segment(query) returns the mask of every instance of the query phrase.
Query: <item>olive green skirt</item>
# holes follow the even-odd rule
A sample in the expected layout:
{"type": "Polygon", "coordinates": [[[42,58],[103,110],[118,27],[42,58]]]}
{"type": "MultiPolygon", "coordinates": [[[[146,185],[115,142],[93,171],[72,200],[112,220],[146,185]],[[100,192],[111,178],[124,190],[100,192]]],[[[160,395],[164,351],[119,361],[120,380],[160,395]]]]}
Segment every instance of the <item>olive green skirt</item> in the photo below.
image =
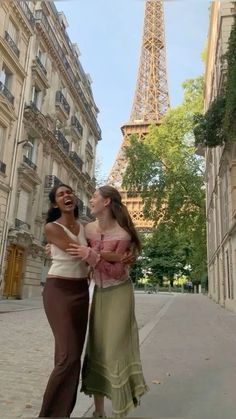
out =
{"type": "Polygon", "coordinates": [[[112,402],[113,417],[119,417],[126,416],[129,410],[137,405],[141,396],[148,391],[143,375],[140,357],[138,331],[134,308],[134,299],[133,286],[130,280],[121,284],[105,288],[100,288],[95,285],[90,317],[88,340],[85,358],[82,370],[82,386],[81,391],[89,395],[99,394],[108,397],[112,402]]]}

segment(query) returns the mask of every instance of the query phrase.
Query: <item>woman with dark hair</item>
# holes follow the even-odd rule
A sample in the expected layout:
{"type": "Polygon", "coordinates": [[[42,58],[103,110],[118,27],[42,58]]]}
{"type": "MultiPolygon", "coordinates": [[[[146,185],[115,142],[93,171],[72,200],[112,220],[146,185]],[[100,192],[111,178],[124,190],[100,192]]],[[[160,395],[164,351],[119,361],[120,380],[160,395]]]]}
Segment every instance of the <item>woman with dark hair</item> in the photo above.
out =
{"type": "Polygon", "coordinates": [[[90,202],[92,214],[96,217],[96,221],[86,225],[85,234],[90,247],[71,243],[67,250],[72,256],[78,256],[93,267],[95,284],[90,317],[88,343],[82,373],[82,392],[89,395],[94,395],[95,408],[94,417],[105,417],[104,408],[104,396],[108,397],[112,402],[113,417],[119,417],[126,416],[129,410],[138,404],[138,400],[148,389],[144,380],[140,358],[138,332],[134,309],[134,298],[133,287],[128,275],[128,269],[126,264],[122,263],[124,253],[131,248],[134,254],[140,252],[141,246],[137,233],[126,207],[122,203],[120,194],[116,189],[110,186],[103,186],[96,190],[90,202]],[[107,251],[107,259],[114,263],[109,264],[103,260],[107,251]]]}
{"type": "Polygon", "coordinates": [[[80,259],[74,258],[65,251],[70,243],[78,244],[86,246],[87,242],[84,233],[83,225],[78,220],[78,208],[73,191],[68,185],[62,184],[53,188],[49,195],[51,206],[48,212],[45,228],[46,239],[50,246],[52,262],[43,291],[43,299],[45,311],[55,339],[55,345],[54,368],[50,376],[45,392],[39,417],[69,417],[75,405],[80,373],[80,360],[85,338],[87,325],[89,297],[88,288],[88,265],[80,259]]]}

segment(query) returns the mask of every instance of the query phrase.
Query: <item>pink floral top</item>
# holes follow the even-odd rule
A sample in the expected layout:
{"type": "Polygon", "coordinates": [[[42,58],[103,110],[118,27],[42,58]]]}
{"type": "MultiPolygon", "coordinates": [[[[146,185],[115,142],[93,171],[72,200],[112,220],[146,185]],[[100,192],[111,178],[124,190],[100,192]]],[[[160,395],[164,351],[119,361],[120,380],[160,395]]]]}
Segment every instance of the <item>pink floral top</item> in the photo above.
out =
{"type": "Polygon", "coordinates": [[[114,238],[114,234],[102,234],[95,232],[88,232],[86,235],[89,247],[88,250],[88,254],[85,259],[88,264],[94,268],[94,280],[96,285],[103,288],[113,286],[123,282],[128,279],[128,266],[119,262],[115,262],[111,263],[106,261],[100,257],[100,251],[115,252],[121,254],[125,253],[129,248],[131,243],[131,239],[128,233],[124,230],[120,229],[119,233],[116,234],[116,238],[114,238]]]}

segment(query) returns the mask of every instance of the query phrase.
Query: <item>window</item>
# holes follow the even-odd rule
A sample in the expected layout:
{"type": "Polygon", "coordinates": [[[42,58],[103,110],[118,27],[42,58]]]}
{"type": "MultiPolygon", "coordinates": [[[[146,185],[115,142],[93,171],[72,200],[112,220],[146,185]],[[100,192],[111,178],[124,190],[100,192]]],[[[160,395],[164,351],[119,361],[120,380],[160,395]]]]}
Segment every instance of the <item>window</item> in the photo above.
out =
{"type": "Polygon", "coordinates": [[[6,137],[6,128],[4,126],[0,125],[0,160],[1,160],[3,156],[2,156],[4,148],[5,141],[6,137]]]}
{"type": "Polygon", "coordinates": [[[19,33],[17,28],[13,22],[11,21],[13,20],[9,20],[9,23],[7,31],[11,38],[14,42],[17,46],[18,45],[19,33]]]}
{"type": "Polygon", "coordinates": [[[58,168],[58,164],[54,159],[53,164],[52,171],[52,175],[59,177],[58,176],[58,172],[59,172],[58,168]]]}
{"type": "Polygon", "coordinates": [[[3,63],[2,69],[0,75],[0,82],[9,90],[11,90],[12,76],[12,74],[8,68],[3,63]]]}
{"type": "Polygon", "coordinates": [[[17,218],[18,220],[26,222],[28,219],[28,211],[30,199],[30,193],[27,191],[23,189],[20,192],[19,200],[18,205],[17,218]]]}
{"type": "Polygon", "coordinates": [[[37,86],[33,86],[32,101],[35,106],[40,110],[41,109],[42,101],[42,92],[37,86]]]}
{"type": "Polygon", "coordinates": [[[41,63],[45,66],[46,59],[46,55],[44,51],[43,51],[41,47],[39,47],[37,55],[41,63]]]}
{"type": "Polygon", "coordinates": [[[35,162],[36,158],[36,142],[34,138],[30,137],[28,138],[27,147],[25,152],[25,156],[32,162],[35,162]]]}

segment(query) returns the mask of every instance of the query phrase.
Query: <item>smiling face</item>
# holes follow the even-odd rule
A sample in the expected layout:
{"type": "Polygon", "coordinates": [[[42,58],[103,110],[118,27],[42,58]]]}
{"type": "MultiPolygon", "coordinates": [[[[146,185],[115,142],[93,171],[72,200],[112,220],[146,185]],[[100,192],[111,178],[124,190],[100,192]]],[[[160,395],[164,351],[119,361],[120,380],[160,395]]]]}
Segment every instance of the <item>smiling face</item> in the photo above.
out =
{"type": "Polygon", "coordinates": [[[104,212],[108,207],[110,202],[110,198],[104,198],[101,194],[98,188],[94,193],[91,199],[90,198],[90,203],[91,213],[96,216],[104,212]]]}
{"type": "Polygon", "coordinates": [[[73,192],[69,187],[65,186],[59,186],[55,194],[55,207],[58,207],[62,213],[65,212],[70,212],[74,211],[76,203],[75,197],[73,192]]]}

